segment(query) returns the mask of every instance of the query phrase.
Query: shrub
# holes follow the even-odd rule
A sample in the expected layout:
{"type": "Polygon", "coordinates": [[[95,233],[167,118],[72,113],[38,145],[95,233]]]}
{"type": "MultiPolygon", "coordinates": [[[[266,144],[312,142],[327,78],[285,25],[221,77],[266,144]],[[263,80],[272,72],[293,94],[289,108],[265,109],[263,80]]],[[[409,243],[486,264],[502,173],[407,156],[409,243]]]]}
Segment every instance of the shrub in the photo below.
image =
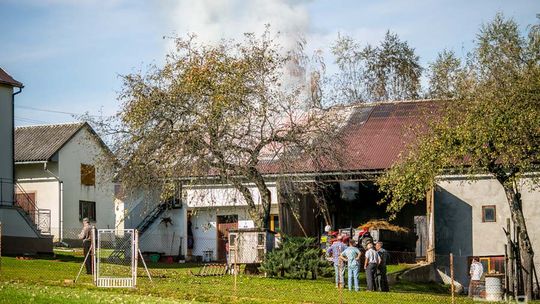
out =
{"type": "Polygon", "coordinates": [[[265,259],[261,265],[260,270],[270,277],[274,277],[278,276],[299,279],[306,279],[310,273],[312,279],[317,279],[318,274],[325,276],[332,273],[331,267],[328,262],[324,259],[316,238],[282,236],[281,246],[268,253],[265,259]]]}

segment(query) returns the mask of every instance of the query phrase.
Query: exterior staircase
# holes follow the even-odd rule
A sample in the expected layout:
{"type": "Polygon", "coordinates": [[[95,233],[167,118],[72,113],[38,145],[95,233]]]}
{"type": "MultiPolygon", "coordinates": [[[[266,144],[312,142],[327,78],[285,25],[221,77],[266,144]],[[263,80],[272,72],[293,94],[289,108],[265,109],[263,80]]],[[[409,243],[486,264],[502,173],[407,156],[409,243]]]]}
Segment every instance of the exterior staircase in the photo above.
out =
{"type": "Polygon", "coordinates": [[[169,208],[170,202],[162,202],[159,204],[150,211],[142,221],[138,224],[136,228],[139,232],[139,236],[143,234],[155,221],[158,218],[163,214],[163,212],[169,208]]]}
{"type": "Polygon", "coordinates": [[[51,211],[47,209],[42,209],[38,208],[34,200],[26,193],[22,187],[12,180],[4,179],[0,178],[0,222],[2,222],[2,248],[1,246],[2,255],[22,255],[53,254],[53,248],[51,230],[51,211]]]}
{"type": "Polygon", "coordinates": [[[22,187],[19,183],[15,183],[15,187],[18,195],[25,199],[18,200],[20,199],[15,199],[15,207],[19,207],[20,213],[27,219],[29,223],[36,231],[40,235],[45,236],[49,236],[51,233],[51,209],[42,209],[38,208],[35,202],[22,187]]]}

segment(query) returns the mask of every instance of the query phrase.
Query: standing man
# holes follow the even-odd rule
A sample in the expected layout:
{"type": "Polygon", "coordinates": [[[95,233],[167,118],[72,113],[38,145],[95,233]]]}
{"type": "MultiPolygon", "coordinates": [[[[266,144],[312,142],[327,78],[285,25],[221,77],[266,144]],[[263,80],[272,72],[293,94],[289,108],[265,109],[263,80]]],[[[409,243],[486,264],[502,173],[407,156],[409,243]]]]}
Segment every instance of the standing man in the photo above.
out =
{"type": "Polygon", "coordinates": [[[479,261],[478,257],[474,257],[473,256],[472,261],[470,268],[470,277],[469,292],[468,290],[469,297],[473,297],[478,295],[478,288],[480,285],[480,281],[483,274],[483,266],[479,261]]]}
{"type": "Polygon", "coordinates": [[[387,276],[387,268],[386,266],[389,259],[389,255],[387,251],[383,248],[383,242],[379,241],[380,242],[377,242],[375,247],[380,259],[380,262],[378,266],[378,279],[379,277],[378,286],[380,290],[380,291],[387,292],[389,291],[389,288],[387,276]]]}
{"type": "Polygon", "coordinates": [[[335,280],[336,288],[342,287],[344,284],[344,278],[345,266],[343,262],[340,258],[341,253],[348,247],[342,242],[342,235],[338,235],[336,241],[332,244],[327,252],[328,255],[332,257],[333,262],[335,271],[335,280]]]}
{"type": "Polygon", "coordinates": [[[82,241],[83,248],[83,252],[85,259],[85,263],[86,273],[88,274],[92,274],[92,257],[90,256],[87,257],[91,247],[91,239],[92,239],[90,222],[88,218],[84,218],[83,221],[83,226],[82,230],[78,236],[82,241]]]}
{"type": "Polygon", "coordinates": [[[347,261],[348,265],[348,288],[350,292],[352,289],[352,281],[354,277],[354,283],[355,291],[359,291],[358,280],[358,273],[359,267],[361,254],[360,250],[356,247],[353,239],[351,238],[349,241],[349,246],[342,252],[340,257],[343,261],[347,261]]]}
{"type": "Polygon", "coordinates": [[[374,291],[374,281],[376,273],[377,267],[380,263],[380,258],[376,251],[373,249],[373,245],[374,244],[370,243],[367,246],[367,250],[365,254],[365,261],[364,266],[366,274],[367,286],[367,290],[370,291],[374,291]]]}

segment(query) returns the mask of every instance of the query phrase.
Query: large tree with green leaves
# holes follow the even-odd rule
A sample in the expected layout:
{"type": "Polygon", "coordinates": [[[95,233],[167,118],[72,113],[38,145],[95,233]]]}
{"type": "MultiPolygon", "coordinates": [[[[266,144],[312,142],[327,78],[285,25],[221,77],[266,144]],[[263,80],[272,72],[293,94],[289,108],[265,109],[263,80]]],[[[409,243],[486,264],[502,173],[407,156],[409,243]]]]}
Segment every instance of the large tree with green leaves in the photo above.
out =
{"type": "Polygon", "coordinates": [[[518,184],[527,181],[531,187],[538,184],[538,176],[529,174],[537,171],[540,160],[540,32],[538,26],[529,27],[527,35],[522,35],[516,23],[498,14],[492,22],[482,26],[478,35],[475,49],[469,56],[463,77],[457,85],[454,99],[445,103],[438,121],[432,123],[429,131],[388,171],[378,181],[386,196],[389,212],[398,212],[404,205],[414,203],[424,199],[426,192],[434,186],[438,176],[451,172],[467,174],[474,178],[475,174],[488,174],[498,181],[505,192],[513,223],[519,233],[518,237],[522,262],[526,294],[531,297],[532,285],[533,249],[527,228],[527,223],[523,213],[518,184]]]}
{"type": "Polygon", "coordinates": [[[163,67],[154,67],[145,73],[137,73],[124,76],[123,90],[120,96],[122,107],[118,115],[120,121],[114,133],[118,135],[115,146],[115,151],[124,166],[118,177],[128,189],[154,186],[178,177],[204,179],[210,176],[235,188],[247,204],[248,211],[258,227],[269,227],[271,195],[264,173],[270,172],[278,176],[283,172],[293,170],[298,162],[317,168],[316,164],[319,156],[332,154],[333,147],[331,143],[338,121],[319,108],[314,108],[313,103],[303,99],[304,84],[293,84],[287,74],[295,55],[280,48],[267,31],[260,37],[247,33],[243,41],[224,41],[214,44],[200,44],[194,37],[176,39],[176,49],[168,55],[163,67]]]}

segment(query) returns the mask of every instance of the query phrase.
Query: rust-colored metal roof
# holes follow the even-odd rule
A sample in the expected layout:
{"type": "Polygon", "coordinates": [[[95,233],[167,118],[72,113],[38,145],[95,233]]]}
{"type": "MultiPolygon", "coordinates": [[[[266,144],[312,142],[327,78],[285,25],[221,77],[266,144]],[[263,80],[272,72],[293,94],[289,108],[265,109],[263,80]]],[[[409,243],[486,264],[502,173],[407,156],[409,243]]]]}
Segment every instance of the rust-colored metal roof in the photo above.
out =
{"type": "Polygon", "coordinates": [[[87,123],[79,123],[60,124],[50,125],[28,126],[15,128],[15,162],[46,161],[50,160],[58,150],[59,150],[87,123]]]}
{"type": "Polygon", "coordinates": [[[423,129],[429,119],[434,117],[435,112],[438,108],[438,101],[418,101],[412,102],[381,103],[373,106],[359,107],[353,111],[348,124],[344,127],[343,143],[343,171],[378,170],[390,168],[394,162],[398,159],[399,155],[408,149],[416,137],[417,132],[423,129]]]}
{"type": "Polygon", "coordinates": [[[22,88],[23,86],[23,84],[21,82],[17,81],[14,79],[6,72],[1,68],[0,69],[0,84],[3,84],[10,85],[10,86],[22,88]]]}
{"type": "Polygon", "coordinates": [[[306,160],[292,164],[288,164],[286,169],[279,165],[279,161],[272,163],[263,163],[260,167],[265,174],[324,172],[328,173],[377,171],[387,169],[398,159],[400,154],[406,152],[412,145],[418,133],[426,130],[428,120],[435,118],[442,105],[441,101],[424,100],[420,101],[412,101],[390,102],[375,104],[361,104],[349,106],[343,114],[349,116],[345,118],[346,124],[340,129],[341,137],[337,144],[336,156],[329,156],[332,160],[317,166],[310,160],[306,160]]]}

